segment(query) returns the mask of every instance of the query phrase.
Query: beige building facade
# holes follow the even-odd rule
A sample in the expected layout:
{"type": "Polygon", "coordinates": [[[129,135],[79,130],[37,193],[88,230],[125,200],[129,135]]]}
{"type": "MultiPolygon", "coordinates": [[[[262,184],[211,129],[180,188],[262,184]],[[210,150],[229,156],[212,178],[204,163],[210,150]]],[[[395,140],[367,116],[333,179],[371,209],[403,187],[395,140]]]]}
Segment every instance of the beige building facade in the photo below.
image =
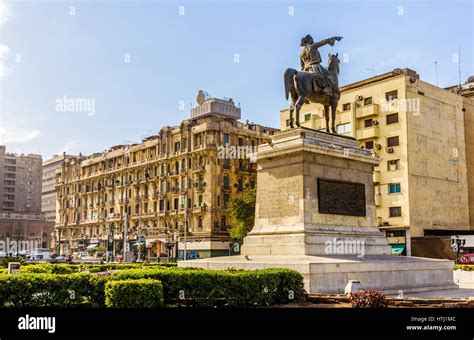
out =
{"type": "MultiPolygon", "coordinates": [[[[474,187],[469,183],[474,183],[474,137],[473,133],[474,113],[473,100],[463,93],[446,90],[422,81],[415,71],[408,69],[396,69],[390,72],[342,87],[336,118],[338,133],[356,138],[362,148],[371,149],[381,160],[380,164],[374,167],[375,198],[377,225],[387,235],[394,254],[418,255],[416,249],[416,240],[443,235],[474,232],[474,187]]],[[[322,107],[318,104],[307,104],[301,110],[300,118],[303,127],[319,130],[325,129],[325,121],[322,107]]],[[[281,110],[281,126],[283,130],[289,128],[289,109],[281,110]]]]}
{"type": "Polygon", "coordinates": [[[45,219],[50,222],[55,222],[56,214],[56,170],[62,167],[63,162],[67,159],[74,157],[65,153],[64,153],[61,155],[55,155],[50,159],[43,161],[42,176],[42,185],[41,206],[41,210],[44,215],[45,219]]]}
{"type": "Polygon", "coordinates": [[[66,159],[61,168],[56,171],[57,191],[55,246],[60,254],[70,254],[88,245],[88,249],[104,245],[116,255],[121,253],[124,246],[131,251],[144,241],[149,257],[162,256],[183,257],[185,247],[188,258],[228,255],[230,251],[230,239],[227,230],[230,224],[227,204],[233,195],[247,188],[255,187],[256,167],[246,155],[235,153],[238,149],[248,151],[267,141],[276,129],[269,128],[254,124],[244,124],[238,121],[240,110],[233,101],[206,97],[199,100],[200,104],[191,111],[191,119],[184,120],[179,126],[162,127],[157,134],[147,138],[140,144],[114,146],[106,152],[66,159]]]}

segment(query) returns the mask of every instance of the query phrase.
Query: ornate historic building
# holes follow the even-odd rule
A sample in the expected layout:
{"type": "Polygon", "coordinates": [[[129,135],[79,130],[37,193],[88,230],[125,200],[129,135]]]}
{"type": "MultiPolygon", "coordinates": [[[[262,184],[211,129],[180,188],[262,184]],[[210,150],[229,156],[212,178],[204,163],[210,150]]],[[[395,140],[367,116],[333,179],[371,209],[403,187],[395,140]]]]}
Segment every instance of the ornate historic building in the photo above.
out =
{"type": "Polygon", "coordinates": [[[41,209],[42,213],[43,213],[46,220],[50,222],[55,222],[56,214],[56,170],[60,168],[65,160],[74,156],[72,156],[65,153],[61,155],[55,155],[50,159],[43,161],[42,182],[41,209]]]}
{"type": "MultiPolygon", "coordinates": [[[[379,229],[385,232],[394,253],[430,257],[454,256],[450,246],[450,235],[474,233],[474,104],[473,97],[474,77],[470,77],[465,84],[446,89],[424,82],[415,71],[408,69],[396,69],[390,72],[341,87],[341,96],[337,110],[336,121],[338,133],[356,138],[362,148],[371,149],[381,160],[374,170],[376,212],[379,229]]],[[[304,127],[325,131],[325,121],[321,104],[311,104],[302,106],[300,120],[304,127]]],[[[281,112],[281,126],[284,131],[289,125],[289,110],[284,108],[281,112]]]]}
{"type": "Polygon", "coordinates": [[[182,257],[185,246],[189,257],[204,257],[226,255],[230,252],[230,241],[227,230],[230,224],[227,203],[235,193],[255,186],[255,166],[244,152],[235,152],[235,150],[248,151],[260,144],[266,142],[276,129],[253,124],[239,122],[240,110],[231,99],[227,100],[206,97],[201,91],[198,100],[199,105],[191,110],[191,118],[184,121],[178,126],[163,127],[158,134],[148,137],[139,144],[114,146],[105,152],[65,159],[61,168],[57,170],[57,197],[55,245],[62,254],[71,253],[87,246],[88,249],[113,243],[114,254],[120,254],[124,245],[131,250],[145,240],[148,255],[152,257],[164,254],[182,257]]]}

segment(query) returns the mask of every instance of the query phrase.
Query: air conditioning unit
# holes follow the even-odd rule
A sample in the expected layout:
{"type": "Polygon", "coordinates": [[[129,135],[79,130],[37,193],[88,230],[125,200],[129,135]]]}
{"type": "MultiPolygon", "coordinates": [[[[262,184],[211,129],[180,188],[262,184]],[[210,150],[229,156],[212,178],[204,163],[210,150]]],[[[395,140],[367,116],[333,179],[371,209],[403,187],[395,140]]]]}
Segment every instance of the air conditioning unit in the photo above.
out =
{"type": "Polygon", "coordinates": [[[376,120],[372,120],[372,125],[377,126],[375,125],[379,125],[379,122],[376,120]]]}
{"type": "Polygon", "coordinates": [[[379,149],[379,151],[382,147],[382,145],[377,143],[375,143],[376,150],[377,149],[379,149]]]}
{"type": "Polygon", "coordinates": [[[394,151],[393,147],[386,147],[386,152],[389,153],[393,153],[394,151]]]}
{"type": "Polygon", "coordinates": [[[361,95],[357,95],[356,98],[357,101],[361,101],[365,98],[361,95]]]}

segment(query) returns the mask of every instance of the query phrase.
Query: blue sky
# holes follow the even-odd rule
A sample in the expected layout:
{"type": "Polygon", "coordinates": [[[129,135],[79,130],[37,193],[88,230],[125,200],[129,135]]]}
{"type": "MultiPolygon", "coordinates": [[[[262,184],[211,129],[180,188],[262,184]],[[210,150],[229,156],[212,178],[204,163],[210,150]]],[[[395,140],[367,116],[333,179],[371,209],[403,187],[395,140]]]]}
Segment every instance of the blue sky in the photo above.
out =
{"type": "Polygon", "coordinates": [[[299,64],[300,38],[310,32],[315,39],[339,35],[345,38],[335,45],[321,48],[324,65],[330,52],[348,55],[348,61],[341,64],[340,85],[347,84],[400,67],[408,67],[417,71],[423,80],[436,84],[434,60],[438,61],[438,80],[440,87],[458,84],[458,63],[452,59],[461,43],[461,66],[463,83],[474,71],[474,7],[472,1],[231,1],[75,1],[0,1],[0,139],[11,152],[40,153],[46,158],[61,152],[91,154],[125,142],[135,142],[164,126],[177,124],[189,116],[189,110],[199,89],[207,90],[213,97],[232,97],[242,106],[242,119],[279,128],[279,110],[287,106],[283,93],[282,72],[287,67],[297,68],[299,64]],[[93,99],[95,103],[95,115],[89,115],[85,112],[59,112],[56,108],[57,100],[65,97],[93,99]]]}

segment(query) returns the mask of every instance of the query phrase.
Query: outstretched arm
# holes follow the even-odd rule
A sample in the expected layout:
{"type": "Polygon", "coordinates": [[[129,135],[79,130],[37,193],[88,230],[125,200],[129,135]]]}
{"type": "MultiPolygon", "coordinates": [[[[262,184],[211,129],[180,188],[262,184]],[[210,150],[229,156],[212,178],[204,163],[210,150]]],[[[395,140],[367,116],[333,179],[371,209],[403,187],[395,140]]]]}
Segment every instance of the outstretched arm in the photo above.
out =
{"type": "Polygon", "coordinates": [[[313,46],[317,48],[318,48],[325,45],[330,44],[331,46],[334,45],[335,41],[339,41],[343,38],[339,36],[335,36],[335,37],[328,38],[315,43],[314,44],[313,46]]]}

